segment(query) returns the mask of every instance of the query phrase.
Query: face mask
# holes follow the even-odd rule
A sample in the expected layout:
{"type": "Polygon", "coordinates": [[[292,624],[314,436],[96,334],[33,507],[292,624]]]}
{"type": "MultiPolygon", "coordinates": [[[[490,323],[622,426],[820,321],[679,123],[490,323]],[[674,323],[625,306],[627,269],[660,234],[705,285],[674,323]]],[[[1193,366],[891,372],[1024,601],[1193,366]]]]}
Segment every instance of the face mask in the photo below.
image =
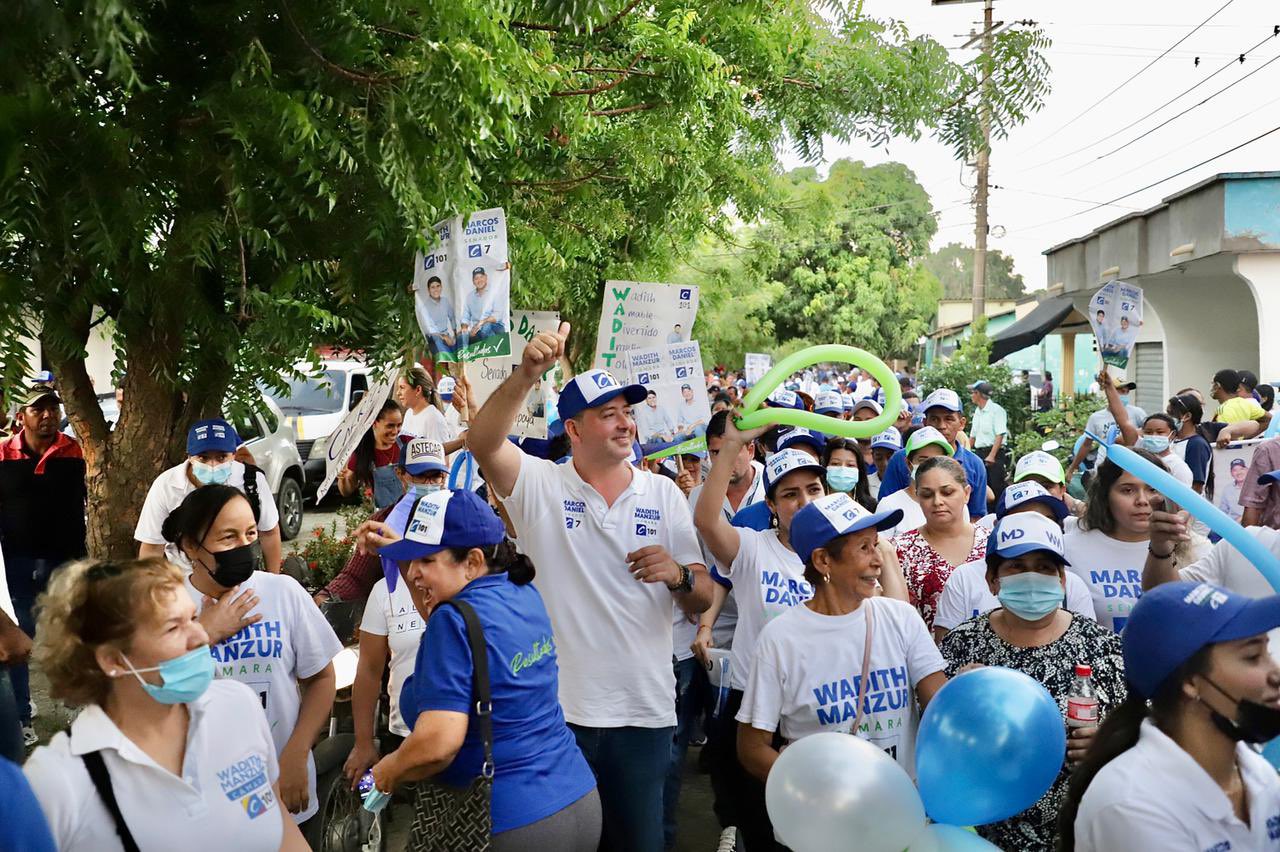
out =
{"type": "Polygon", "coordinates": [[[203,645],[183,655],[163,662],[155,667],[135,669],[126,656],[126,664],[148,694],[156,701],[163,704],[175,704],[191,702],[203,695],[214,678],[214,663],[207,645],[203,645]],[[159,671],[163,684],[158,686],[147,682],[139,676],[141,672],[159,671]]]}
{"type": "Polygon", "coordinates": [[[212,581],[225,588],[229,588],[239,585],[250,577],[254,572],[262,567],[263,557],[260,542],[256,540],[248,544],[221,552],[205,551],[214,557],[215,568],[211,573],[212,581]]]}
{"type": "Polygon", "coordinates": [[[1059,578],[1030,572],[1000,578],[998,598],[1002,606],[1017,617],[1027,621],[1037,621],[1061,607],[1065,594],[1063,586],[1059,578]]]}
{"type": "Polygon", "coordinates": [[[828,466],[826,470],[826,481],[835,491],[848,493],[853,491],[859,480],[859,473],[857,467],[850,467],[828,466]]]}
{"type": "Polygon", "coordinates": [[[1219,692],[1237,705],[1236,720],[1231,720],[1209,707],[1212,721],[1223,734],[1234,741],[1242,741],[1252,744],[1266,743],[1280,735],[1280,709],[1261,704],[1247,699],[1235,699],[1215,683],[1206,677],[1204,679],[1219,692]]]}
{"type": "Polygon", "coordinates": [[[202,485],[217,484],[224,484],[229,480],[232,470],[232,461],[217,465],[212,465],[199,461],[191,461],[192,474],[202,485]]]}
{"type": "Polygon", "coordinates": [[[1161,455],[1168,451],[1170,442],[1168,436],[1158,435],[1144,435],[1140,437],[1139,447],[1157,455],[1161,455]]]}

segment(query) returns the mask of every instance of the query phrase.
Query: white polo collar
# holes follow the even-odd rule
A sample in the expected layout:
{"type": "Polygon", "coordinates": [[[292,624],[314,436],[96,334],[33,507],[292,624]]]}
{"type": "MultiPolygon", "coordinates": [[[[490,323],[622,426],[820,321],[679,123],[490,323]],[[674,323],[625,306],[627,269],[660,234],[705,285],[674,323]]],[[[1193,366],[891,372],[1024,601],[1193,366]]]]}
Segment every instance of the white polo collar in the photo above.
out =
{"type": "MultiPolygon", "coordinates": [[[[69,745],[70,753],[77,756],[108,749],[115,750],[121,758],[135,763],[155,765],[154,761],[123,733],[100,705],[92,703],[83,709],[72,723],[70,730],[69,745]]],[[[188,724],[188,742],[192,732],[200,723],[210,700],[209,690],[198,698],[186,703],[190,716],[188,724]]]]}
{"type": "MultiPolygon", "coordinates": [[[[587,494],[593,494],[600,498],[599,492],[582,478],[576,469],[572,456],[565,464],[559,466],[562,470],[562,475],[570,491],[580,495],[587,494]]],[[[629,485],[619,496],[619,501],[630,493],[642,496],[648,491],[649,484],[647,472],[636,468],[628,462],[627,466],[631,473],[631,480],[629,485]]]]}
{"type": "MultiPolygon", "coordinates": [[[[1191,756],[1148,718],[1141,723],[1139,745],[1146,754],[1153,771],[1150,778],[1178,778],[1178,802],[1169,804],[1179,807],[1195,808],[1207,819],[1217,823],[1238,822],[1231,804],[1223,790],[1191,756]]],[[[1250,762],[1240,752],[1249,748],[1243,744],[1237,744],[1237,757],[1242,776],[1246,776],[1246,794],[1250,795],[1259,788],[1261,782],[1251,770],[1250,762]]]]}

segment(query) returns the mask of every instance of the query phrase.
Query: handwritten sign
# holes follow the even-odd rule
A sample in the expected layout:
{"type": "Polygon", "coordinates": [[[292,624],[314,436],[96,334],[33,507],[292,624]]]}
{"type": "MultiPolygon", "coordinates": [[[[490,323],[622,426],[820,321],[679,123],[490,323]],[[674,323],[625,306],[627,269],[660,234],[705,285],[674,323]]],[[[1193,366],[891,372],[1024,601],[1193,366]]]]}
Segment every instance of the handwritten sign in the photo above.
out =
{"type": "Polygon", "coordinates": [[[699,291],[697,286],[652,283],[608,281],[605,286],[594,367],[613,371],[619,358],[634,349],[650,349],[690,340],[698,306],[699,291]]]}

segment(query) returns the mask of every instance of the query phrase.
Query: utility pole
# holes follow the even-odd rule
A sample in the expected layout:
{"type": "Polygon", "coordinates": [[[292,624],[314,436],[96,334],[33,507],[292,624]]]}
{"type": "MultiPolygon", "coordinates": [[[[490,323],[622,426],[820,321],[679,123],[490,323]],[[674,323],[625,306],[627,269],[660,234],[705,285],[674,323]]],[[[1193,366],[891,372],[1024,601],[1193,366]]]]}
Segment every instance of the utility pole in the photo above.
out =
{"type": "Polygon", "coordinates": [[[991,82],[990,65],[993,42],[993,0],[984,0],[984,26],[982,37],[983,68],[979,97],[980,124],[983,138],[976,161],[975,211],[976,215],[972,289],[973,319],[975,323],[985,315],[986,287],[986,263],[988,230],[988,208],[991,120],[991,82]]]}

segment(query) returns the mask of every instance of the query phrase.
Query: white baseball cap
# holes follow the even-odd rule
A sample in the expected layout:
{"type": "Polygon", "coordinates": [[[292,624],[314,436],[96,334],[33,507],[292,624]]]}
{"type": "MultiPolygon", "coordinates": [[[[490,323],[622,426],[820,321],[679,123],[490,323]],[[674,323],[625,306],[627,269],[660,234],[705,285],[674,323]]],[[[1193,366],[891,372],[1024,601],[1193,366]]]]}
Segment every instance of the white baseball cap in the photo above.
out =
{"type": "Polygon", "coordinates": [[[783,449],[766,458],[764,474],[765,494],[771,497],[775,487],[784,476],[799,470],[809,470],[821,476],[825,473],[825,468],[816,461],[808,453],[795,449],[783,449]]]}
{"type": "Polygon", "coordinates": [[[882,414],[883,408],[880,403],[871,397],[867,397],[856,402],[851,412],[855,413],[864,408],[870,408],[877,415],[882,414]]]}
{"type": "Polygon", "coordinates": [[[1038,513],[1025,512],[1008,515],[998,520],[989,537],[986,551],[989,564],[993,556],[1002,559],[1012,558],[1036,551],[1044,551],[1053,555],[1065,565],[1071,564],[1066,560],[1062,529],[1051,520],[1038,513]]]}
{"type": "Polygon", "coordinates": [[[872,440],[870,445],[873,450],[878,448],[898,450],[903,448],[901,433],[895,428],[891,427],[875,436],[872,440]]]}
{"type": "Polygon", "coordinates": [[[815,398],[815,412],[822,415],[834,414],[838,415],[842,414],[844,410],[844,404],[841,396],[838,392],[830,391],[820,391],[815,398]]]}
{"type": "Polygon", "coordinates": [[[924,400],[921,407],[925,412],[934,407],[941,407],[954,412],[962,412],[962,406],[958,394],[953,390],[942,388],[933,391],[924,400]]]}
{"type": "Polygon", "coordinates": [[[1047,452],[1036,450],[1022,456],[1016,464],[1013,482],[1018,483],[1030,476],[1039,476],[1052,483],[1065,484],[1065,476],[1062,464],[1056,457],[1047,452]]]}

